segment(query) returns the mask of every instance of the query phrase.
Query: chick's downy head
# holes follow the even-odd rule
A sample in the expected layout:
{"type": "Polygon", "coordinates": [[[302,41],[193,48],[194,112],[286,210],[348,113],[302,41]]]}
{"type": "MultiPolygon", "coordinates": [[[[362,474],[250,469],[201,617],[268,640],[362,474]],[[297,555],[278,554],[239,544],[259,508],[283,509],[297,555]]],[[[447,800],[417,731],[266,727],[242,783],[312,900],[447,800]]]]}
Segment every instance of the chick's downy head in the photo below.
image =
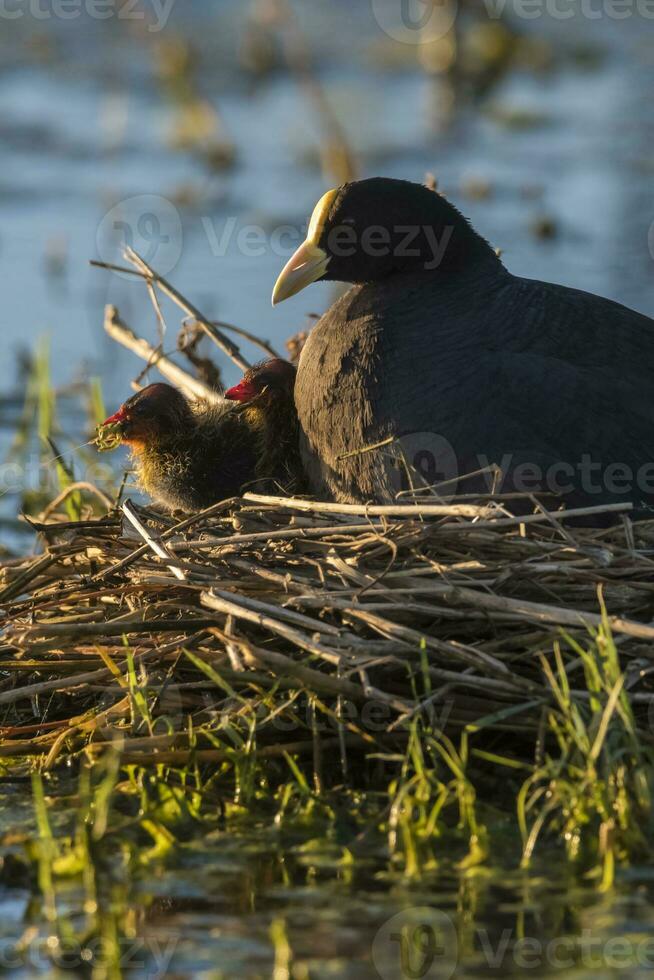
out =
{"type": "Polygon", "coordinates": [[[280,358],[273,358],[256,365],[247,372],[241,382],[225,392],[225,398],[232,401],[243,403],[249,403],[267,396],[269,400],[281,397],[292,399],[296,375],[296,368],[290,363],[280,358]]]}
{"type": "Polygon", "coordinates": [[[192,413],[188,402],[178,390],[164,383],[155,383],[146,387],[123,403],[117,412],[106,420],[103,425],[119,425],[122,441],[135,448],[160,444],[178,436],[192,420],[192,413]]]}

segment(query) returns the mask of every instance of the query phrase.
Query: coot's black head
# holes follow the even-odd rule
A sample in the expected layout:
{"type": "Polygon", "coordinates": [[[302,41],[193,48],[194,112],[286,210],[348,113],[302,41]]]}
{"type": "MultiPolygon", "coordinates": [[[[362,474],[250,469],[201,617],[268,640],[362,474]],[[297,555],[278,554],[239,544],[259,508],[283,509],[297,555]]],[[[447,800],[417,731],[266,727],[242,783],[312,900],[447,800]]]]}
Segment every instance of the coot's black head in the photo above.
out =
{"type": "Polygon", "coordinates": [[[164,383],[155,383],[146,387],[124,402],[116,413],[106,420],[104,425],[119,423],[122,441],[134,445],[152,445],[159,444],[179,435],[188,425],[192,417],[190,406],[182,394],[176,388],[164,383]]]}
{"type": "Polygon", "coordinates": [[[272,296],[273,305],[295,294],[313,281],[332,280],[353,283],[376,282],[398,273],[407,272],[442,273],[494,254],[491,248],[471,227],[465,218],[441,195],[425,186],[401,180],[378,177],[348,183],[326,193],[317,204],[310,219],[307,238],[285,266],[276,283],[272,296]]]}

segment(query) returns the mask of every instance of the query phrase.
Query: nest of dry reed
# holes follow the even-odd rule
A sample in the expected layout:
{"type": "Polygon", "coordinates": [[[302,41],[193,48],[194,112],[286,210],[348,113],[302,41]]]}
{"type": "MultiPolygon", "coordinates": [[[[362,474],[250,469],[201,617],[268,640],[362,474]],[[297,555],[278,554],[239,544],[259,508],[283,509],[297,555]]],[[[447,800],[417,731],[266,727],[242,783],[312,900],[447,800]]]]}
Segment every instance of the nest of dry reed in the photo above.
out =
{"type": "MultiPolygon", "coordinates": [[[[310,755],[318,782],[324,764],[334,761],[346,777],[355,754],[397,759],[418,724],[446,733],[476,732],[494,752],[500,742],[533,767],[565,721],[569,738],[593,764],[617,711],[628,735],[651,743],[650,716],[654,594],[654,522],[631,524],[626,503],[551,514],[534,499],[534,514],[514,517],[511,497],[491,496],[444,502],[433,495],[391,505],[347,505],[245,494],[181,521],[125,502],[119,510],[93,485],[72,483],[33,525],[40,540],[37,556],[6,560],[0,567],[0,609],[4,639],[0,651],[0,755],[6,765],[38,764],[51,768],[110,747],[119,748],[124,761],[147,765],[231,761],[235,751],[262,757],[310,755]],[[107,513],[72,523],[63,511],[69,494],[91,495],[107,513]],[[604,530],[573,525],[579,516],[590,522],[618,521],[604,530]]],[[[192,397],[219,398],[217,366],[189,348],[189,330],[208,338],[242,370],[250,365],[225,330],[276,356],[270,343],[228,323],[210,321],[129,247],[124,254],[129,267],[100,266],[132,274],[146,284],[160,328],[157,348],[125,326],[114,306],[105,309],[105,332],[192,397]],[[178,345],[194,368],[191,374],[162,352],[166,327],[160,295],[185,313],[178,345]]]]}
{"type": "Polygon", "coordinates": [[[35,528],[44,543],[41,555],[4,562],[0,595],[4,638],[0,657],[1,755],[7,763],[39,757],[43,766],[58,766],[68,759],[119,745],[125,762],[174,765],[226,759],[237,730],[257,755],[313,754],[314,765],[331,756],[346,768],[355,754],[397,751],[415,719],[430,714],[446,732],[483,729],[490,741],[507,740],[532,757],[553,699],[550,664],[555,646],[562,645],[570,699],[587,709],[590,697],[575,644],[585,648],[609,628],[619,653],[625,687],[641,733],[646,736],[654,689],[651,678],[654,592],[653,523],[622,523],[602,531],[569,526],[565,513],[510,517],[508,501],[486,498],[455,505],[426,503],[361,507],[246,494],[180,522],[127,503],[107,516],[73,523],[57,512],[35,528]],[[327,729],[316,724],[317,714],[333,722],[327,729]]]}

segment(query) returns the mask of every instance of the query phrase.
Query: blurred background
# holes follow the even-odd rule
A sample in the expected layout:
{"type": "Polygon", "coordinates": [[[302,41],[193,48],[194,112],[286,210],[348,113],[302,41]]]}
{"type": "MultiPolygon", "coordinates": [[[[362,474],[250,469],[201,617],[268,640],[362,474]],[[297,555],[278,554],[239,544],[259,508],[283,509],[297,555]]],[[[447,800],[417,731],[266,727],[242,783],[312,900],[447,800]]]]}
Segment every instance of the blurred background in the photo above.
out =
{"type": "MultiPolygon", "coordinates": [[[[35,415],[41,441],[53,432],[67,451],[90,437],[93,419],[125,398],[143,365],[104,334],[104,304],[116,304],[125,323],[156,345],[157,318],[141,279],[89,266],[89,259],[122,264],[122,246],[131,245],[205,314],[261,335],[283,352],[285,341],[323,312],[338,287],[320,283],[273,310],[269,298],[277,274],[304,235],[309,214],[324,190],[352,177],[383,174],[422,182],[430,174],[518,274],[557,281],[603,294],[652,316],[654,129],[654,2],[648,0],[283,0],[0,0],[0,273],[5,350],[0,369],[0,450],[4,459],[2,495],[16,496],[5,462],[27,454],[35,415]],[[69,413],[64,392],[82,390],[90,378],[97,378],[84,420],[69,413]]],[[[164,305],[168,328],[163,349],[175,352],[181,313],[164,305]]],[[[227,384],[241,373],[211,344],[227,384]]],[[[262,354],[244,344],[250,361],[262,354]]],[[[33,481],[22,474],[18,490],[33,481]]]]}
{"type": "MultiPolygon", "coordinates": [[[[111,301],[136,332],[156,338],[156,320],[142,282],[89,267],[89,258],[120,262],[123,241],[133,246],[208,316],[225,319],[280,345],[330,302],[330,286],[320,284],[273,311],[269,297],[275,277],[300,238],[313,204],[324,190],[350,177],[383,174],[421,181],[427,173],[502,253],[512,272],[587,288],[654,315],[652,239],[654,155],[654,5],[605,0],[524,2],[421,0],[52,0],[3,0],[0,12],[0,272],[5,349],[0,387],[10,390],[16,379],[16,354],[49,333],[54,380],[63,384],[78,370],[100,376],[111,403],[127,391],[139,364],[102,334],[103,305],[111,301]]],[[[179,316],[171,314],[170,346],[174,349],[179,316]]],[[[227,381],[239,372],[225,364],[227,381]]]]}

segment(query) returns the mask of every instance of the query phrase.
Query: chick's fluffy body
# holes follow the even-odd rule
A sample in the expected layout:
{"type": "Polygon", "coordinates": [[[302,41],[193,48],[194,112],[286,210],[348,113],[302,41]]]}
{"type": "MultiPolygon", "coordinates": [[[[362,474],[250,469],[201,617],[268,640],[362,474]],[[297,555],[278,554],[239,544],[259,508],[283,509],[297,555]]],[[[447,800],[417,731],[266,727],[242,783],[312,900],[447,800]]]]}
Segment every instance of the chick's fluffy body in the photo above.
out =
{"type": "Polygon", "coordinates": [[[214,405],[201,399],[188,404],[188,415],[169,427],[170,431],[156,438],[132,443],[131,450],[139,485],[143,491],[157,502],[173,510],[195,511],[225,498],[239,494],[243,485],[251,480],[257,466],[257,446],[243,414],[230,405],[214,405]]]}

